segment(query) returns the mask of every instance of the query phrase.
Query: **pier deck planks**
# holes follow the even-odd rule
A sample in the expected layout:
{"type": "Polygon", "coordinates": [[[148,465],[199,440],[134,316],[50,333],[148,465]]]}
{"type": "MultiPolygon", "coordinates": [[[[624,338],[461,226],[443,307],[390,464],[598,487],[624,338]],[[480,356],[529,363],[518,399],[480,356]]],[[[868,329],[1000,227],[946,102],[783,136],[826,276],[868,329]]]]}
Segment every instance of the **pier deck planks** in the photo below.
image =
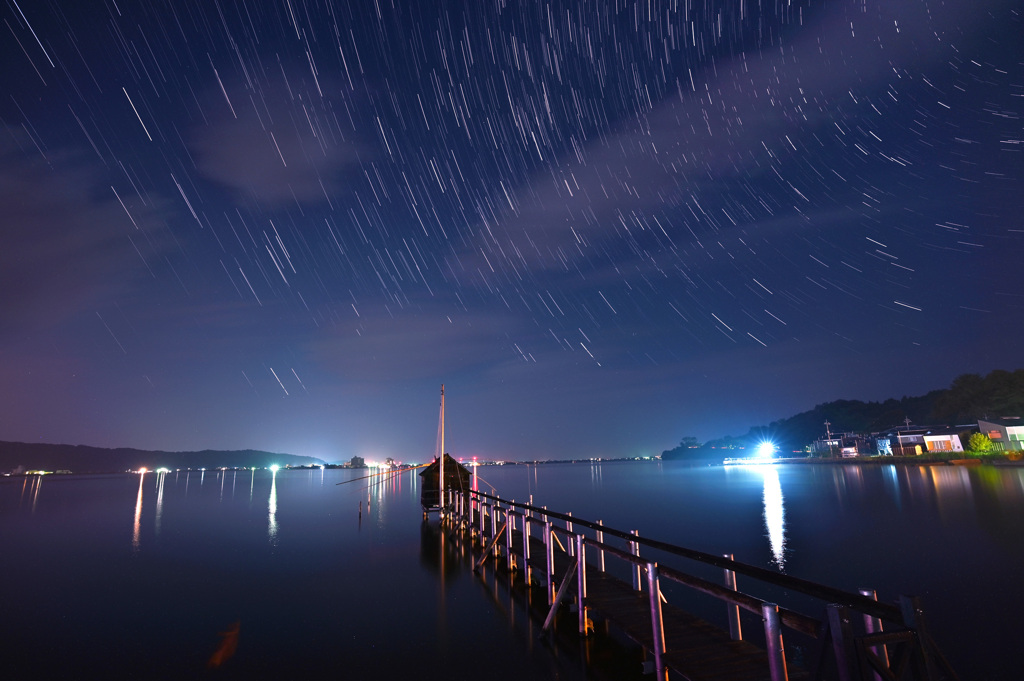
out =
{"type": "MultiPolygon", "coordinates": [[[[662,659],[666,667],[690,681],[771,681],[767,652],[745,641],[733,641],[727,632],[671,604],[663,603],[662,610],[665,650],[662,659]]],[[[637,591],[621,580],[604,572],[588,562],[586,607],[593,613],[608,621],[648,651],[653,651],[653,631],[648,597],[645,592],[637,591]]],[[[545,580],[544,543],[534,535],[530,539],[530,566],[535,584],[543,584],[545,580]]],[[[571,564],[571,557],[556,547],[554,554],[554,582],[560,582],[571,564]]],[[[522,532],[514,529],[512,540],[513,552],[522,565],[522,532]]],[[[789,663],[788,677],[797,681],[811,677],[806,671],[789,663]]]]}

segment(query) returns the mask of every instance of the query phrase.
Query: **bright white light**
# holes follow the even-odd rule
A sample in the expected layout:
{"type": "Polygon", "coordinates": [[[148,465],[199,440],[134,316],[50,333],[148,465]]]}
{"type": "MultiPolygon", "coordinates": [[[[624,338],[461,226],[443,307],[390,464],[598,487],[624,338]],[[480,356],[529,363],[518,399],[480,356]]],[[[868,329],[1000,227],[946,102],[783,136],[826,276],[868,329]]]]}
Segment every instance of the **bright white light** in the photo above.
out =
{"type": "Polygon", "coordinates": [[[277,472],[279,470],[279,466],[275,464],[275,465],[270,466],[270,470],[273,472],[277,472]]]}
{"type": "Polygon", "coordinates": [[[759,458],[771,458],[775,450],[775,444],[769,441],[764,441],[759,444],[756,451],[759,458]]]}

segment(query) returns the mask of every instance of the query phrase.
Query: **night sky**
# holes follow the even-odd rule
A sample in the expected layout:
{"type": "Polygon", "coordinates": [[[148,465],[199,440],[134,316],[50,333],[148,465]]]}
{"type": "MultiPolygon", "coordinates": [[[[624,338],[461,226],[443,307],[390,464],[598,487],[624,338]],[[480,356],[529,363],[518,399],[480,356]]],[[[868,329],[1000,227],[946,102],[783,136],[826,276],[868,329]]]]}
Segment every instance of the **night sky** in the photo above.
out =
{"type": "Polygon", "coordinates": [[[705,440],[746,430],[835,399],[886,399],[942,388],[960,373],[1020,368],[1024,312],[1024,23],[1019,0],[657,1],[316,1],[68,2],[6,0],[0,14],[0,439],[171,450],[255,448],[339,460],[358,456],[422,461],[434,453],[440,384],[446,384],[449,451],[458,457],[529,459],[658,454],[689,434],[705,440]]]}

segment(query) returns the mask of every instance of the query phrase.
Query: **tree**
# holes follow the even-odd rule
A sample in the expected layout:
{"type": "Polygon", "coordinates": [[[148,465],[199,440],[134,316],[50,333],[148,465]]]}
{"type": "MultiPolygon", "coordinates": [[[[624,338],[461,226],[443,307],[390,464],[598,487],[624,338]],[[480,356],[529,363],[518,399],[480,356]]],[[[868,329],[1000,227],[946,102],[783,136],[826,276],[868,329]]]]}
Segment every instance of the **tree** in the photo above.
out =
{"type": "Polygon", "coordinates": [[[701,447],[701,442],[695,437],[690,436],[682,437],[679,447],[682,448],[697,448],[701,447]]]}
{"type": "Polygon", "coordinates": [[[989,437],[982,433],[978,432],[971,435],[968,444],[969,450],[977,452],[989,452],[992,448],[992,443],[989,437]]]}

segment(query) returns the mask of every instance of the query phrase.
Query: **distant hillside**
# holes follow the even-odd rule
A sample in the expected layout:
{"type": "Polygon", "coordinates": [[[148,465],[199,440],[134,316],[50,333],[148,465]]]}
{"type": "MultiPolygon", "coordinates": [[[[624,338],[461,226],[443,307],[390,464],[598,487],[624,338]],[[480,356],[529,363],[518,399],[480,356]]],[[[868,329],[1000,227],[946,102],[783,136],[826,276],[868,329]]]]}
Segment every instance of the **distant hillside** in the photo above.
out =
{"type": "Polygon", "coordinates": [[[320,464],[325,462],[311,457],[283,454],[254,450],[225,451],[209,450],[194,452],[172,452],[150,451],[126,448],[111,449],[77,445],[8,442],[0,442],[0,472],[11,472],[20,466],[27,470],[67,470],[78,473],[91,472],[112,472],[145,467],[152,470],[158,467],[176,468],[265,467],[275,464],[282,466],[320,464]]]}
{"type": "Polygon", "coordinates": [[[666,459],[699,457],[723,449],[754,448],[761,440],[771,440],[784,452],[800,450],[817,439],[825,436],[825,420],[833,434],[848,432],[867,433],[884,431],[904,424],[908,417],[912,425],[955,425],[975,423],[981,417],[1024,416],[1024,368],[1015,371],[995,370],[985,376],[966,374],[957,377],[947,389],[936,390],[917,397],[891,398],[882,402],[865,402],[857,400],[840,400],[818,405],[811,410],[763,426],[753,427],[744,435],[736,437],[729,436],[708,442],[697,448],[692,438],[685,438],[681,445],[662,454],[666,459]]]}

